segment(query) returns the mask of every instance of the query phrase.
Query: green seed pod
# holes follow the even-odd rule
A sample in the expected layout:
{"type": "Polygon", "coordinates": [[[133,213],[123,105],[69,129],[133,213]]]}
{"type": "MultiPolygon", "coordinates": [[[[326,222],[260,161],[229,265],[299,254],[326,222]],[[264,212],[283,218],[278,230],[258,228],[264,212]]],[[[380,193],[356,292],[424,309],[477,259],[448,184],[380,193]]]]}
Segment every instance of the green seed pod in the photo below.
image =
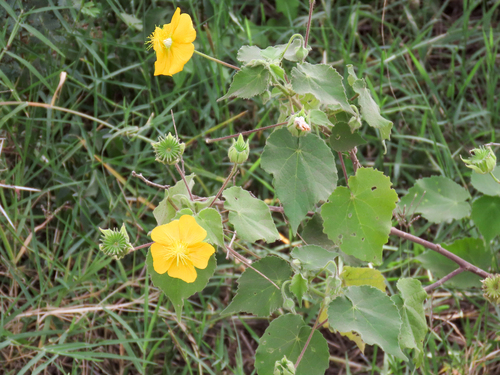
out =
{"type": "Polygon", "coordinates": [[[483,283],[482,288],[484,293],[484,297],[490,302],[496,304],[500,304],[500,274],[496,274],[481,281],[483,283]]]}
{"type": "Polygon", "coordinates": [[[116,259],[120,259],[124,257],[129,251],[133,250],[133,246],[130,244],[129,237],[124,224],[123,224],[120,230],[114,229],[105,229],[99,228],[102,234],[99,247],[106,255],[112,256],[116,259]]]}
{"type": "Polygon", "coordinates": [[[245,142],[242,135],[240,134],[237,141],[232,140],[234,141],[228,152],[229,159],[232,163],[241,164],[245,162],[248,158],[250,149],[249,145],[249,141],[245,142]]]}
{"type": "Polygon", "coordinates": [[[178,163],[183,153],[185,148],[185,144],[181,142],[175,137],[170,133],[165,137],[159,137],[158,142],[152,144],[156,154],[156,160],[161,163],[168,165],[173,165],[178,163]]]}
{"type": "Polygon", "coordinates": [[[460,157],[467,167],[472,169],[476,172],[480,174],[486,174],[490,173],[495,169],[497,160],[496,156],[490,147],[481,146],[480,148],[477,148],[470,151],[471,158],[467,159],[460,157]]]}
{"type": "Polygon", "coordinates": [[[273,375],[295,375],[295,368],[293,363],[284,356],[282,359],[275,362],[275,366],[274,368],[273,375]]]}

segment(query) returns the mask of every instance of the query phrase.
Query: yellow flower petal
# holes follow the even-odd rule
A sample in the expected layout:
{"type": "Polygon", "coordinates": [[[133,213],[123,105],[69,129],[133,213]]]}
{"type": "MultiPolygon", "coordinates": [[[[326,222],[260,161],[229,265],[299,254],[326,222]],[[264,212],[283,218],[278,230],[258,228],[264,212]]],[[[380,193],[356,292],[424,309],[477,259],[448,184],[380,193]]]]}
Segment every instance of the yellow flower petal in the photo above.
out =
{"type": "Polygon", "coordinates": [[[207,267],[210,257],[214,254],[215,250],[213,246],[207,243],[203,242],[199,242],[199,243],[188,246],[189,252],[189,257],[195,268],[204,269],[207,267]]]}
{"type": "Polygon", "coordinates": [[[173,262],[171,266],[168,271],[168,276],[175,278],[179,278],[187,283],[191,283],[195,281],[197,277],[197,273],[194,267],[190,262],[186,264],[179,263],[173,262]]]}
{"type": "Polygon", "coordinates": [[[173,257],[169,257],[169,248],[164,245],[156,243],[152,243],[150,251],[153,258],[153,266],[155,271],[160,274],[164,274],[171,266],[175,258],[173,257]]]}
{"type": "Polygon", "coordinates": [[[180,240],[179,231],[179,220],[175,220],[167,224],[161,225],[153,229],[151,236],[152,240],[157,243],[165,245],[170,245],[174,242],[180,240]]]}
{"type": "Polygon", "coordinates": [[[194,244],[198,243],[202,241],[206,238],[207,234],[206,230],[200,226],[192,216],[188,215],[182,215],[179,221],[179,227],[180,237],[181,241],[182,241],[188,245],[194,244]]]}
{"type": "Polygon", "coordinates": [[[172,31],[173,31],[177,28],[179,23],[181,19],[180,14],[181,14],[181,10],[178,6],[176,9],[169,25],[172,25],[172,31]]]}
{"type": "Polygon", "coordinates": [[[157,76],[157,75],[166,74],[165,71],[168,71],[168,52],[164,49],[157,52],[157,60],[155,63],[155,71],[154,75],[157,76]]]}
{"type": "Polygon", "coordinates": [[[171,75],[175,74],[183,70],[184,65],[189,61],[192,56],[194,52],[194,46],[192,43],[186,44],[180,44],[174,43],[169,50],[169,58],[168,56],[169,65],[166,71],[168,70],[168,73],[163,74],[171,75]]]}
{"type": "Polygon", "coordinates": [[[196,32],[193,25],[191,18],[188,14],[180,14],[180,20],[176,28],[173,29],[172,38],[174,43],[186,44],[191,43],[196,39],[196,32]]]}

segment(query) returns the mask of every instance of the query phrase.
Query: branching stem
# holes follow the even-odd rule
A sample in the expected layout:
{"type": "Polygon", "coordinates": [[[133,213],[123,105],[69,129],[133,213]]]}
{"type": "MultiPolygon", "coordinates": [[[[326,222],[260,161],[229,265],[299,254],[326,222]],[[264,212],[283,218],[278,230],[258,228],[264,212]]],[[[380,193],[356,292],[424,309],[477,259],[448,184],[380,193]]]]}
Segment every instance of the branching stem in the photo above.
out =
{"type": "Polygon", "coordinates": [[[154,187],[165,190],[169,188],[171,186],[169,185],[162,185],[154,183],[155,182],[150,181],[143,176],[142,173],[137,174],[135,171],[132,171],[131,175],[133,176],[131,177],[136,177],[140,179],[148,185],[154,187]]]}
{"type": "Polygon", "coordinates": [[[221,195],[228,183],[236,171],[237,169],[238,164],[235,163],[229,175],[224,182],[217,194],[215,198],[209,206],[209,208],[213,206],[213,205],[221,195]]]}
{"type": "Polygon", "coordinates": [[[465,268],[459,267],[459,268],[453,271],[439,280],[432,284],[424,288],[425,291],[428,292],[440,286],[453,277],[465,271],[465,268]]]}
{"type": "Polygon", "coordinates": [[[261,131],[288,124],[286,123],[288,122],[281,122],[283,123],[279,123],[267,126],[252,130],[246,131],[232,135],[227,136],[213,139],[207,138],[205,142],[208,144],[228,139],[239,137],[239,135],[247,135],[252,133],[261,131]]]}
{"type": "Polygon", "coordinates": [[[321,314],[323,309],[321,308],[318,313],[318,315],[312,329],[310,334],[297,360],[294,366],[296,370],[298,367],[306,351],[308,346],[317,327],[319,322],[319,318],[321,314]]]}
{"type": "Polygon", "coordinates": [[[175,166],[177,170],[180,175],[186,186],[186,188],[189,194],[191,201],[194,201],[194,199],[189,186],[185,178],[185,176],[182,170],[179,166],[177,162],[175,165],[175,166]]]}
{"type": "Polygon", "coordinates": [[[227,246],[226,247],[226,248],[233,256],[237,258],[245,264],[245,266],[249,267],[250,268],[256,272],[272,284],[279,290],[281,290],[280,289],[277,284],[261,272],[253,267],[248,260],[233,249],[231,247],[227,246]]]}
{"type": "MultiPolygon", "coordinates": [[[[458,264],[463,271],[468,271],[474,273],[483,278],[491,277],[492,275],[468,262],[463,259],[440,246],[410,234],[402,231],[393,227],[390,232],[390,234],[395,235],[399,237],[421,245],[438,253],[458,264]]],[[[456,275],[449,275],[444,278],[449,276],[452,277],[456,275]]]]}

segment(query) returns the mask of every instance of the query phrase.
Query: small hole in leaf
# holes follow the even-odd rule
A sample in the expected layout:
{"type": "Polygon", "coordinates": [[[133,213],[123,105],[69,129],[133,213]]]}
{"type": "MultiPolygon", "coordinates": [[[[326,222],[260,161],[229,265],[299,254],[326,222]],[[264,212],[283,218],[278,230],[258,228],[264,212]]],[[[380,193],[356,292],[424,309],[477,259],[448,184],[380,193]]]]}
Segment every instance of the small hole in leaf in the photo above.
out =
{"type": "Polygon", "coordinates": [[[351,235],[352,237],[356,237],[356,233],[352,233],[351,235]]]}
{"type": "Polygon", "coordinates": [[[370,189],[373,191],[377,189],[378,188],[375,186],[370,189]]]}
{"type": "Polygon", "coordinates": [[[338,238],[341,240],[343,237],[343,235],[339,235],[338,238]]]}
{"type": "Polygon", "coordinates": [[[365,238],[362,238],[361,241],[365,241],[365,238]]]}
{"type": "Polygon", "coordinates": [[[340,140],[341,137],[340,134],[337,134],[335,138],[336,140],[340,140]]]}
{"type": "Polygon", "coordinates": [[[349,213],[348,216],[348,218],[351,218],[352,217],[352,213],[349,213]]]}

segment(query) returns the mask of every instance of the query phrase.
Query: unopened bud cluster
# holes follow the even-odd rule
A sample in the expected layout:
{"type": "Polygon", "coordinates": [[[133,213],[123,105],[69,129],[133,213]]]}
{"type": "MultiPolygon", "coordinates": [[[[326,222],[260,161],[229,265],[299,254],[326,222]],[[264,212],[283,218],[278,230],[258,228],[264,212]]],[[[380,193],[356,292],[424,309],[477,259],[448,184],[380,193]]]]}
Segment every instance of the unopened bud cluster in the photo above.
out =
{"type": "Polygon", "coordinates": [[[228,152],[229,159],[232,163],[241,164],[245,162],[248,159],[250,148],[248,139],[245,143],[243,136],[240,134],[237,141],[232,140],[234,141],[228,152]]]}
{"type": "Polygon", "coordinates": [[[497,160],[496,156],[490,146],[486,147],[482,146],[482,147],[474,149],[470,151],[471,156],[469,159],[465,159],[460,156],[466,167],[473,169],[476,172],[480,174],[486,174],[490,173],[495,169],[497,160]]]}
{"type": "Polygon", "coordinates": [[[175,137],[170,133],[165,137],[159,137],[158,142],[152,144],[155,151],[156,156],[156,160],[161,163],[169,165],[173,165],[179,162],[185,148],[185,144],[181,142],[175,137]]]}
{"type": "Polygon", "coordinates": [[[133,248],[129,240],[129,237],[124,224],[123,224],[120,230],[116,229],[105,229],[99,228],[102,234],[99,247],[106,255],[112,256],[116,259],[120,259],[130,252],[133,248]]]}
{"type": "Polygon", "coordinates": [[[273,375],[295,375],[295,368],[293,363],[284,356],[282,359],[275,362],[275,366],[274,368],[273,375]]]}

